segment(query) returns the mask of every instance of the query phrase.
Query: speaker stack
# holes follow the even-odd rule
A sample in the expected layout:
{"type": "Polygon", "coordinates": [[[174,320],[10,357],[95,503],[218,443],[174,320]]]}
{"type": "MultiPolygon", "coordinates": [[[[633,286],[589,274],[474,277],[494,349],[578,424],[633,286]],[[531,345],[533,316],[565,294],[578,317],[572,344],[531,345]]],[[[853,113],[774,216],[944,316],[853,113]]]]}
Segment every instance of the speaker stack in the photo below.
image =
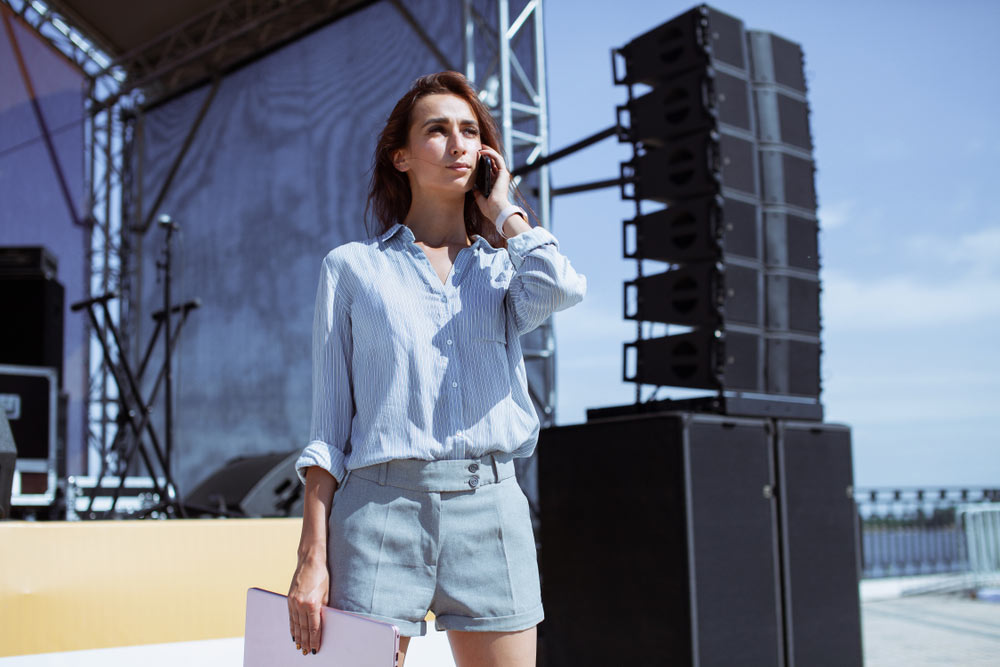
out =
{"type": "Polygon", "coordinates": [[[635,404],[588,409],[586,423],[542,429],[537,447],[540,515],[540,568],[546,617],[539,629],[539,663],[551,667],[616,664],[709,667],[850,667],[862,665],[857,520],[853,491],[850,427],[824,422],[820,398],[820,333],[818,235],[811,134],[801,47],[771,33],[746,30],[740,20],[702,4],[614,50],[615,82],[627,86],[629,101],[618,109],[620,138],[633,144],[633,158],[622,165],[622,196],[635,201],[636,217],[623,223],[624,255],[637,261],[637,277],[624,285],[625,318],[638,321],[638,339],[625,344],[624,379],[638,384],[714,391],[712,395],[679,400],[638,400],[635,404]],[[645,259],[666,263],[664,271],[643,276],[645,259]],[[653,326],[666,325],[666,335],[652,336],[653,326]]]}
{"type": "MultiPolygon", "coordinates": [[[[746,31],[741,20],[702,5],[638,37],[615,52],[615,83],[627,86],[628,102],[618,109],[621,138],[633,144],[633,159],[622,164],[622,197],[635,201],[636,217],[623,223],[624,257],[637,260],[638,278],[625,283],[624,316],[639,322],[667,325],[667,336],[647,336],[639,326],[639,339],[624,344],[624,380],[642,385],[673,386],[716,391],[709,400],[640,406],[644,409],[705,409],[726,414],[821,419],[818,227],[802,52],[798,45],[766,32],[746,31]],[[666,271],[642,276],[643,259],[667,263],[666,271]]],[[[602,408],[601,416],[636,413],[637,406],[602,408]]]]}

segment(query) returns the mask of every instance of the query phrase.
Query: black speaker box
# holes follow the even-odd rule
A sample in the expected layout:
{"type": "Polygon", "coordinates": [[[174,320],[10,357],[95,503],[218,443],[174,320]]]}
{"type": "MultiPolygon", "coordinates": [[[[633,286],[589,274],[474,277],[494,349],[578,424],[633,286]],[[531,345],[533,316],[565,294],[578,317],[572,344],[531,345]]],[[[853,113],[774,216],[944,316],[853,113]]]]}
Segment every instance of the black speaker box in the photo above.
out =
{"type": "Polygon", "coordinates": [[[838,667],[859,667],[863,664],[859,598],[860,562],[857,511],[854,499],[850,429],[846,426],[811,422],[778,421],[776,434],[783,563],[783,583],[789,667],[809,667],[817,665],[834,665],[838,667]]]}
{"type": "Polygon", "coordinates": [[[65,289],[59,282],[41,275],[0,274],[0,311],[5,321],[11,324],[0,327],[0,364],[53,367],[57,369],[58,386],[62,386],[64,330],[64,309],[65,289]]]}
{"type": "Polygon", "coordinates": [[[294,464],[301,452],[297,450],[291,453],[285,452],[233,458],[182,498],[187,509],[196,514],[200,511],[207,513],[217,512],[250,517],[302,516],[303,486],[295,473],[294,464]]]}
{"type": "Polygon", "coordinates": [[[540,654],[546,667],[593,665],[666,665],[772,667],[783,665],[778,546],[772,423],[766,419],[747,419],[686,412],[679,412],[600,420],[542,430],[538,446],[541,531],[540,563],[546,618],[540,630],[540,654]]]}

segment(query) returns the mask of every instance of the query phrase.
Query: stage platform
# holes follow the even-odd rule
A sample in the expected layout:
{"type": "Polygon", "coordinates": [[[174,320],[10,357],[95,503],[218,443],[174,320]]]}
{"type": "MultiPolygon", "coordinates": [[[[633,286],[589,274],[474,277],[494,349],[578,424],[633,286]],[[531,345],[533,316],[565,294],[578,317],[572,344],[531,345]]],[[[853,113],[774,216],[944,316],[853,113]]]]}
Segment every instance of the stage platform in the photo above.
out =
{"type": "MultiPolygon", "coordinates": [[[[246,590],[254,586],[286,594],[295,565],[301,518],[285,519],[222,519],[157,521],[0,522],[0,664],[9,665],[163,665],[241,665],[246,590]]],[[[445,633],[440,634],[448,660],[450,655],[445,633]]]]}
{"type": "MultiPolygon", "coordinates": [[[[253,585],[285,593],[295,565],[300,519],[228,519],[224,520],[54,522],[0,522],[0,667],[44,667],[67,664],[76,667],[163,667],[208,665],[237,667],[242,664],[242,640],[246,589],[253,585]]],[[[907,595],[916,589],[932,590],[941,577],[869,580],[861,583],[865,667],[885,667],[951,664],[969,667],[995,665],[1000,651],[1000,604],[953,594],[907,595]]],[[[454,667],[446,633],[433,631],[432,623],[427,637],[412,640],[406,667],[454,667]]]]}

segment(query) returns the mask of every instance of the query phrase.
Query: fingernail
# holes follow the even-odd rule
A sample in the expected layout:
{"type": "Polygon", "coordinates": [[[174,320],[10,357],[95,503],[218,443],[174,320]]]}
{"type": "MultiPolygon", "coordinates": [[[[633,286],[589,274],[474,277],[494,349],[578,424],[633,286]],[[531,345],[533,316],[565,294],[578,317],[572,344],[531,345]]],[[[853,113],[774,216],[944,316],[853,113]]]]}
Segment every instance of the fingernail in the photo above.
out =
{"type": "Polygon", "coordinates": [[[296,643],[296,647],[298,650],[302,650],[302,649],[301,645],[297,642],[296,643]]]}
{"type": "Polygon", "coordinates": [[[308,654],[308,649],[302,649],[303,656],[308,654]]]}
{"type": "Polygon", "coordinates": [[[312,654],[316,654],[316,649],[312,649],[312,654]]]}

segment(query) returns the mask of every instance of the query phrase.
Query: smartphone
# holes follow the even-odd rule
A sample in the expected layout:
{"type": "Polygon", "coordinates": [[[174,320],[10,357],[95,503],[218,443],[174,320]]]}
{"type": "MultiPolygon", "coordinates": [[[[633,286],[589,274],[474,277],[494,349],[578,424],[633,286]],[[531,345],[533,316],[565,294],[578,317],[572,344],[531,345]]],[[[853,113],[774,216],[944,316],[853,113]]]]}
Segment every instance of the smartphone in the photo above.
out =
{"type": "Polygon", "coordinates": [[[488,197],[492,189],[493,183],[493,176],[492,172],[493,166],[492,160],[487,155],[480,155],[478,162],[475,186],[485,197],[488,197]]]}

